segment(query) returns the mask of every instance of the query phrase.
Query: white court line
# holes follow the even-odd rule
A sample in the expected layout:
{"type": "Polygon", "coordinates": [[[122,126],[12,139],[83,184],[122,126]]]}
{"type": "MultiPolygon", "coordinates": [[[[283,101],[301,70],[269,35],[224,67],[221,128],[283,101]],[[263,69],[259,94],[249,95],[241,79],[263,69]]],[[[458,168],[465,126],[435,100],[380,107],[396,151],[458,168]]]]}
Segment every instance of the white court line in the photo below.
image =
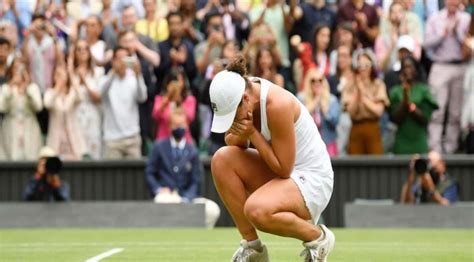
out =
{"type": "Polygon", "coordinates": [[[85,261],[88,262],[97,262],[104,258],[111,256],[115,254],[123,251],[123,248],[114,248],[106,252],[100,254],[94,257],[87,260],[85,261]]]}

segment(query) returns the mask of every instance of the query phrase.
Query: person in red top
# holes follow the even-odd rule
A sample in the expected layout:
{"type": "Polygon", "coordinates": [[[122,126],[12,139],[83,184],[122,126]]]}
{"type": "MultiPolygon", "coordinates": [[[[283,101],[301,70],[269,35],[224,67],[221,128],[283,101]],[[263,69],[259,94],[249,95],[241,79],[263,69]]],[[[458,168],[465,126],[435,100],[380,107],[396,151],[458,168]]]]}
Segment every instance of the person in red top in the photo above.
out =
{"type": "MultiPolygon", "coordinates": [[[[293,37],[291,40],[292,44],[298,53],[300,58],[303,69],[302,75],[302,79],[304,79],[308,71],[312,68],[317,68],[319,72],[323,74],[325,77],[329,76],[331,66],[329,53],[330,49],[330,42],[331,30],[329,26],[325,24],[317,25],[314,30],[312,42],[305,42],[301,43],[301,38],[298,36],[293,37]]],[[[301,83],[298,91],[302,91],[303,87],[303,83],[301,83]]]]}

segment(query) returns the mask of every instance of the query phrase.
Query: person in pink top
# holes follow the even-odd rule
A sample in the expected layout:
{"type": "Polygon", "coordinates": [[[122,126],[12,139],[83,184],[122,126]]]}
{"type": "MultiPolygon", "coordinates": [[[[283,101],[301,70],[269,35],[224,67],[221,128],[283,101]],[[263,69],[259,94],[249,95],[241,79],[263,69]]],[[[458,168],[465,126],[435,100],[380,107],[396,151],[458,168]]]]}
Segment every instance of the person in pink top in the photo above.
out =
{"type": "MultiPolygon", "coordinates": [[[[171,133],[168,127],[169,125],[169,116],[172,109],[178,106],[183,106],[189,124],[194,120],[196,112],[196,99],[189,91],[189,83],[185,73],[182,68],[178,67],[179,68],[172,69],[169,74],[165,76],[164,83],[165,89],[161,95],[157,95],[155,98],[152,115],[153,118],[156,122],[157,127],[156,140],[170,137],[171,133]]],[[[189,128],[186,132],[185,137],[188,142],[193,142],[189,128]]]]}

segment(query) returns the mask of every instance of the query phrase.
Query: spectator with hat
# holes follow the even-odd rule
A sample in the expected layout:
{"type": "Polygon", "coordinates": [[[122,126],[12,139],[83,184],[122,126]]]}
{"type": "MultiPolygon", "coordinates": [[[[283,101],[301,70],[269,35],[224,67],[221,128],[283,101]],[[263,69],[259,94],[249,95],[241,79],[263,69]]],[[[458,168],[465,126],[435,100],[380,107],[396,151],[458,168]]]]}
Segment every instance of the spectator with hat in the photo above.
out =
{"type": "MultiPolygon", "coordinates": [[[[401,63],[400,61],[409,56],[414,56],[415,49],[416,49],[415,45],[415,40],[411,36],[407,35],[403,35],[398,38],[396,47],[397,51],[397,61],[384,73],[384,81],[387,88],[387,92],[390,92],[390,89],[396,85],[401,85],[400,77],[401,63]]],[[[418,77],[421,81],[426,82],[427,78],[427,74],[423,67],[419,67],[418,77]]]]}
{"type": "Polygon", "coordinates": [[[428,132],[427,125],[431,117],[432,112],[438,108],[437,104],[432,95],[427,85],[418,78],[420,66],[413,57],[409,56],[402,59],[401,63],[400,78],[402,84],[394,87],[390,93],[390,107],[391,119],[398,126],[395,138],[395,142],[393,152],[396,154],[422,154],[428,152],[427,135],[428,132]]]}

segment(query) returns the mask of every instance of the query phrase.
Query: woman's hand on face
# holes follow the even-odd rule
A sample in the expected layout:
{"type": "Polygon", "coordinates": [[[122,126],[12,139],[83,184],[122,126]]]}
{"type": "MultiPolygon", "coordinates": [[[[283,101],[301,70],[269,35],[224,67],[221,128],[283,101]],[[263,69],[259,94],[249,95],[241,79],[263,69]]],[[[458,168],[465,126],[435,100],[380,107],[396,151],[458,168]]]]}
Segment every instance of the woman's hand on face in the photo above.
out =
{"type": "Polygon", "coordinates": [[[247,139],[256,131],[255,127],[253,124],[253,116],[251,112],[248,112],[246,118],[238,120],[234,120],[234,121],[229,131],[233,134],[240,137],[247,139]]]}
{"type": "Polygon", "coordinates": [[[168,84],[169,85],[168,90],[168,98],[172,101],[176,101],[177,98],[180,97],[179,83],[177,81],[173,81],[168,84]]]}

